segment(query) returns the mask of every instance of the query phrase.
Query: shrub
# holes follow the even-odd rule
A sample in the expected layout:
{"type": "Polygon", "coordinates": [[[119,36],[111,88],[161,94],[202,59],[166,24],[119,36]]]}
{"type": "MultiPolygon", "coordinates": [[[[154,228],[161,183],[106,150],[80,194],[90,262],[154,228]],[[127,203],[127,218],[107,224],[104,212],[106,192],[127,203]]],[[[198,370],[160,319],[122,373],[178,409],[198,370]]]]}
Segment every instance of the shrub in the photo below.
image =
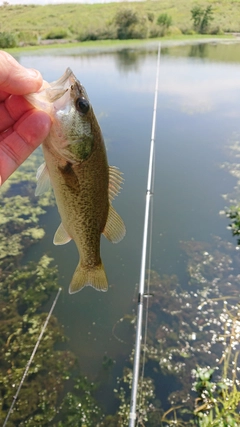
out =
{"type": "Polygon", "coordinates": [[[172,23],[172,17],[166,13],[162,13],[164,14],[160,14],[157,19],[157,24],[166,28],[169,28],[172,23]]]}
{"type": "Polygon", "coordinates": [[[44,38],[47,39],[62,39],[67,37],[68,35],[68,33],[66,29],[60,27],[58,28],[56,27],[48,33],[46,35],[44,38]]]}
{"type": "Polygon", "coordinates": [[[110,25],[111,26],[97,28],[93,30],[92,28],[89,28],[84,31],[77,36],[77,40],[80,41],[97,40],[116,39],[117,35],[115,27],[110,25]]]}
{"type": "Polygon", "coordinates": [[[133,26],[137,24],[138,23],[138,19],[137,12],[131,9],[127,8],[128,9],[121,9],[116,13],[115,17],[115,21],[117,28],[117,37],[120,39],[125,39],[132,38],[131,35],[132,30],[133,26]]]}
{"type": "Polygon", "coordinates": [[[149,37],[152,38],[160,37],[162,34],[162,32],[159,26],[158,25],[155,25],[151,26],[149,34],[149,37]]]}
{"type": "Polygon", "coordinates": [[[137,12],[132,9],[128,8],[123,8],[125,9],[121,9],[116,13],[115,18],[115,22],[118,27],[125,28],[129,27],[132,25],[136,24],[138,21],[138,17],[137,12]]]}
{"type": "Polygon", "coordinates": [[[39,36],[37,32],[27,31],[20,31],[17,36],[18,36],[19,45],[25,45],[23,44],[32,45],[37,45],[39,42],[40,37],[39,36]]]}
{"type": "Polygon", "coordinates": [[[157,23],[160,27],[161,30],[160,35],[163,36],[166,34],[167,29],[171,26],[172,22],[172,17],[169,15],[165,13],[161,14],[160,14],[157,19],[157,23]]]}
{"type": "Polygon", "coordinates": [[[6,32],[0,32],[0,48],[12,48],[17,46],[17,37],[14,35],[10,33],[6,32]]]}
{"type": "Polygon", "coordinates": [[[154,13],[152,12],[148,12],[147,15],[148,20],[151,22],[155,21],[154,20],[154,13]]]}
{"type": "Polygon", "coordinates": [[[166,35],[170,36],[169,35],[175,36],[182,35],[182,31],[176,26],[171,26],[167,29],[166,34],[166,35]]]}
{"type": "Polygon", "coordinates": [[[211,34],[216,35],[224,35],[224,31],[218,26],[216,27],[211,30],[211,34]]]}
{"type": "Polygon", "coordinates": [[[148,29],[147,18],[140,15],[132,9],[128,8],[125,8],[118,11],[115,16],[115,22],[117,30],[117,38],[122,39],[145,38],[147,37],[148,33],[148,29]]]}
{"type": "Polygon", "coordinates": [[[128,38],[137,39],[144,39],[148,37],[148,26],[147,26],[145,21],[144,18],[139,23],[133,26],[130,32],[130,37],[128,38]]]}
{"type": "Polygon", "coordinates": [[[195,35],[196,33],[197,32],[192,29],[185,29],[183,30],[182,28],[182,33],[188,35],[195,35]]]}

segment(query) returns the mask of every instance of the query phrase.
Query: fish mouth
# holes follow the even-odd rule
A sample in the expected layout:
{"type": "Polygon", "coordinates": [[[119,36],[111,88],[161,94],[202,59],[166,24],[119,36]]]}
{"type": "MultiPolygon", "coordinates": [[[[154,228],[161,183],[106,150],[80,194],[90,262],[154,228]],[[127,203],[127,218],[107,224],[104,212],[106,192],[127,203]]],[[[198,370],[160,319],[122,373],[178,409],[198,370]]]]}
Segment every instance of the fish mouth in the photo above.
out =
{"type": "Polygon", "coordinates": [[[50,102],[54,102],[61,98],[67,91],[71,91],[72,95],[70,95],[76,98],[76,99],[79,97],[83,97],[88,100],[88,97],[86,91],[84,87],[76,77],[72,71],[71,68],[67,68],[64,74],[58,80],[51,83],[49,88],[45,90],[48,92],[48,97],[50,102]]]}
{"type": "Polygon", "coordinates": [[[34,94],[25,95],[26,100],[36,108],[43,111],[47,112],[50,116],[57,110],[64,110],[66,106],[69,102],[70,98],[75,99],[82,97],[86,98],[88,101],[88,97],[85,88],[81,84],[72,71],[71,68],[67,68],[64,74],[57,80],[50,83],[49,85],[39,92],[34,94]]]}
{"type": "Polygon", "coordinates": [[[50,83],[50,88],[49,86],[46,90],[46,94],[49,101],[49,102],[53,103],[63,97],[66,92],[70,90],[74,90],[74,89],[79,83],[77,79],[74,74],[70,68],[67,68],[64,74],[57,80],[50,83]]]}
{"type": "Polygon", "coordinates": [[[65,88],[66,90],[66,86],[69,87],[69,85],[73,84],[77,82],[77,80],[74,74],[71,69],[71,68],[68,67],[63,75],[57,80],[50,83],[51,88],[54,89],[58,87],[65,88]]]}

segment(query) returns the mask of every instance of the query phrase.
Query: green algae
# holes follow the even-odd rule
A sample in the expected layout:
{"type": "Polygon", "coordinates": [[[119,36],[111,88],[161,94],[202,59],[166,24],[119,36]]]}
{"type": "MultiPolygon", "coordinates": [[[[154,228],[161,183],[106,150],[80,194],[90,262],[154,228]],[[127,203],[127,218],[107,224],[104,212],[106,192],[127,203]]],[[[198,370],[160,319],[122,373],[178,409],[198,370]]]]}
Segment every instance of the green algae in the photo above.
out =
{"type": "MultiPolygon", "coordinates": [[[[214,237],[212,244],[194,241],[180,242],[186,264],[187,276],[186,281],[179,281],[177,276],[161,276],[155,271],[149,271],[150,292],[154,296],[148,300],[148,328],[147,341],[144,345],[144,370],[147,374],[148,387],[143,386],[140,379],[138,394],[137,415],[140,425],[152,427],[163,426],[186,426],[207,427],[220,425],[225,426],[224,422],[229,419],[234,427],[239,424],[239,416],[238,412],[240,376],[238,365],[239,343],[239,275],[240,261],[235,245],[214,237]],[[196,385],[199,380],[196,375],[196,367],[204,370],[210,367],[214,371],[213,386],[216,390],[213,396],[207,395],[207,387],[202,392],[202,398],[196,385]],[[168,394],[164,394],[164,389],[160,385],[169,381],[168,394]],[[163,408],[159,399],[168,400],[168,405],[163,408]]],[[[118,381],[118,386],[115,391],[119,401],[119,408],[114,417],[106,417],[106,424],[127,427],[129,418],[133,355],[132,353],[128,367],[118,381]]]]}
{"type": "Polygon", "coordinates": [[[39,225],[40,216],[46,214],[46,208],[55,204],[52,192],[47,192],[41,198],[36,198],[34,194],[36,185],[36,171],[43,159],[40,150],[36,150],[32,155],[7,181],[1,188],[0,197],[0,259],[18,256],[21,257],[22,253],[32,244],[37,242],[43,238],[45,232],[39,225]]]}
{"type": "MultiPolygon", "coordinates": [[[[6,417],[44,323],[47,315],[43,310],[46,303],[51,299],[58,288],[58,274],[57,267],[53,265],[53,260],[45,254],[36,262],[29,262],[25,265],[21,264],[22,257],[31,246],[42,239],[45,233],[44,229],[39,226],[40,217],[46,213],[46,209],[55,204],[52,191],[48,192],[38,199],[34,194],[36,183],[35,174],[42,160],[41,152],[37,150],[9,179],[1,188],[0,197],[0,375],[0,419],[2,423],[6,417]]],[[[75,355],[69,351],[56,349],[56,344],[67,341],[63,330],[55,316],[51,316],[48,325],[22,387],[17,401],[8,422],[8,427],[19,426],[34,427],[38,425],[42,427],[52,425],[56,427],[65,426],[71,426],[74,419],[79,421],[73,425],[82,425],[96,426],[98,421],[101,417],[101,411],[97,404],[92,396],[93,387],[86,377],[80,376],[75,355]],[[74,388],[65,395],[64,391],[67,383],[72,382],[78,368],[78,376],[74,388]],[[61,413],[61,421],[56,419],[61,413]]]]}

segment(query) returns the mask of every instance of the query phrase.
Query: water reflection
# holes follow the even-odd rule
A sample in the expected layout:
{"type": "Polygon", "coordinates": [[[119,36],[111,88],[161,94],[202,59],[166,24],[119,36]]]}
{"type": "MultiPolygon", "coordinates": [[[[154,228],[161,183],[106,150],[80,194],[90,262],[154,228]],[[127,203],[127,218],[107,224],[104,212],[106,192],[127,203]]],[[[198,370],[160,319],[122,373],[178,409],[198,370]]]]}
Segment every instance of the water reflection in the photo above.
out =
{"type": "Polygon", "coordinates": [[[208,55],[208,49],[209,45],[205,43],[198,43],[200,44],[190,46],[189,53],[189,57],[206,58],[208,55]]]}
{"type": "Polygon", "coordinates": [[[118,69],[125,72],[129,70],[139,71],[138,70],[141,63],[141,59],[138,52],[136,51],[126,49],[116,53],[116,62],[118,69]]]}
{"type": "Polygon", "coordinates": [[[203,42],[196,42],[192,44],[184,44],[180,46],[166,47],[161,48],[164,55],[168,55],[176,57],[188,57],[203,58],[210,62],[215,62],[213,63],[221,62],[222,64],[233,63],[240,63],[240,55],[239,42],[229,40],[229,42],[219,43],[213,40],[211,43],[203,42]]]}
{"type": "Polygon", "coordinates": [[[123,49],[115,53],[115,57],[118,70],[125,72],[131,70],[137,72],[139,72],[141,67],[143,63],[147,58],[148,61],[151,55],[154,59],[156,59],[157,49],[151,50],[145,50],[127,49],[123,49]]]}

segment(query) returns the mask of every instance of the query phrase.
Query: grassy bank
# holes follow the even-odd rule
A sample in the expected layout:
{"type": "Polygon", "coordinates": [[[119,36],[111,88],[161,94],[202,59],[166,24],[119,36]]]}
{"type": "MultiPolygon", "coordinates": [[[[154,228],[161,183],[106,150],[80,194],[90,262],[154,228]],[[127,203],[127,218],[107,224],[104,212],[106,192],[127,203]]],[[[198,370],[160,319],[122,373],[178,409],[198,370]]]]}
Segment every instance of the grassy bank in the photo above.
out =
{"type": "MultiPolygon", "coordinates": [[[[116,25],[115,18],[118,11],[124,8],[130,9],[135,13],[136,11],[139,20],[138,27],[138,32],[141,38],[145,30],[147,37],[154,37],[159,29],[157,19],[160,14],[166,14],[171,17],[171,25],[168,32],[171,37],[192,32],[193,27],[193,23],[191,19],[191,10],[196,4],[196,0],[176,0],[154,1],[147,0],[142,2],[124,3],[89,4],[66,4],[39,6],[40,5],[5,5],[0,7],[0,11],[1,33],[6,33],[14,35],[21,43],[38,45],[43,40],[47,38],[53,39],[57,38],[73,40],[86,37],[111,39],[116,37],[116,25]]],[[[230,32],[236,32],[240,31],[240,24],[239,20],[240,12],[240,0],[205,0],[203,3],[199,2],[199,5],[205,8],[208,4],[212,6],[213,18],[209,27],[209,33],[230,32]]]]}
{"type": "Polygon", "coordinates": [[[105,40],[89,41],[78,43],[80,42],[53,43],[45,45],[39,45],[19,47],[4,49],[11,54],[15,54],[23,52],[31,52],[42,54],[49,50],[59,49],[57,51],[63,50],[65,54],[67,50],[77,49],[79,53],[93,51],[94,49],[106,51],[133,47],[136,48],[145,46],[151,48],[156,48],[160,40],[162,47],[182,45],[193,43],[214,41],[218,42],[232,40],[236,40],[232,35],[218,36],[217,35],[209,37],[209,35],[181,35],[179,36],[168,36],[160,38],[139,40],[135,39],[127,40],[105,40]]]}

